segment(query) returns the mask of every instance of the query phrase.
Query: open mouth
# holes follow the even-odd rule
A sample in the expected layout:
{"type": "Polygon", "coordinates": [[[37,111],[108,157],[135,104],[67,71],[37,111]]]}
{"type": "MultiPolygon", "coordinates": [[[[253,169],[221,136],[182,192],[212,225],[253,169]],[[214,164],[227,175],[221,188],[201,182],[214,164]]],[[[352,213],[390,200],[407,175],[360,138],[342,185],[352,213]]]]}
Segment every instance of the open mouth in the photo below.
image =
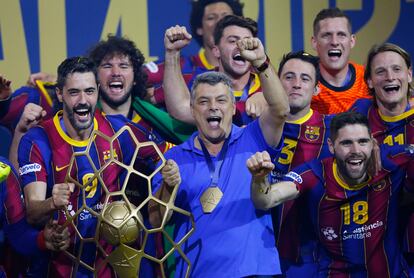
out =
{"type": "Polygon", "coordinates": [[[383,89],[387,92],[398,92],[400,88],[400,86],[398,85],[386,85],[388,86],[384,86],[383,89]]]}
{"type": "Polygon", "coordinates": [[[210,127],[214,128],[218,128],[220,124],[221,120],[221,117],[217,116],[212,116],[207,118],[207,121],[210,127]]]}
{"type": "Polygon", "coordinates": [[[241,53],[237,53],[231,58],[237,63],[235,64],[241,65],[245,65],[246,60],[239,54],[241,53]]]}
{"type": "Polygon", "coordinates": [[[346,162],[349,164],[353,166],[360,166],[363,162],[363,160],[361,159],[350,159],[346,162]]]}
{"type": "Polygon", "coordinates": [[[328,56],[331,57],[339,57],[337,58],[341,57],[342,53],[342,51],[338,49],[332,49],[328,51],[328,56]]]}
{"type": "Polygon", "coordinates": [[[233,58],[234,60],[239,61],[245,61],[245,59],[239,54],[241,53],[238,53],[234,55],[233,58]]]}
{"type": "Polygon", "coordinates": [[[81,108],[76,108],[72,111],[77,115],[78,115],[79,119],[84,120],[82,119],[87,119],[91,112],[91,108],[89,107],[85,108],[83,107],[81,108]]]}
{"type": "Polygon", "coordinates": [[[354,171],[359,171],[361,170],[363,165],[364,165],[365,160],[360,158],[350,158],[346,160],[346,164],[348,165],[349,170],[354,171]]]}
{"type": "Polygon", "coordinates": [[[111,90],[112,91],[121,91],[124,87],[124,86],[123,82],[119,81],[113,81],[109,82],[108,86],[111,90]]]}

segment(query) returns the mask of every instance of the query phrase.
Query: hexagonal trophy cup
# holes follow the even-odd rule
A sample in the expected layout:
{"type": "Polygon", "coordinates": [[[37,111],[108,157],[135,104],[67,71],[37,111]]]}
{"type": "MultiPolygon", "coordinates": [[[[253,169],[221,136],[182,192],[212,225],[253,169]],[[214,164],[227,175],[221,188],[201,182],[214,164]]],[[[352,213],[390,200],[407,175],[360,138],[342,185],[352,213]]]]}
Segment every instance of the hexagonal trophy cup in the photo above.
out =
{"type": "Polygon", "coordinates": [[[115,272],[120,277],[138,277],[145,267],[149,266],[165,277],[167,261],[174,256],[181,256],[187,265],[186,278],[190,274],[191,264],[182,250],[182,246],[194,230],[194,220],[191,213],[175,206],[174,201],[178,187],[174,189],[172,196],[168,202],[164,202],[153,195],[151,181],[155,174],[159,172],[165,164],[165,159],[155,142],[139,142],[129,126],[123,126],[114,136],[109,136],[99,130],[94,130],[86,147],[74,152],[68,168],[65,181],[75,183],[75,190],[71,195],[69,204],[64,211],[59,212],[59,222],[69,227],[71,235],[71,243],[69,248],[62,253],[73,262],[75,276],[78,271],[85,273],[92,272],[96,277],[115,272]],[[171,232],[167,232],[168,215],[179,214],[189,217],[192,224],[186,235],[182,238],[174,238],[171,232]],[[165,207],[165,212],[159,227],[152,227],[148,220],[148,206],[149,202],[165,207]],[[161,163],[151,171],[142,166],[147,165],[148,161],[141,159],[148,154],[157,155],[161,163]],[[167,247],[160,248],[163,240],[167,247]]]}

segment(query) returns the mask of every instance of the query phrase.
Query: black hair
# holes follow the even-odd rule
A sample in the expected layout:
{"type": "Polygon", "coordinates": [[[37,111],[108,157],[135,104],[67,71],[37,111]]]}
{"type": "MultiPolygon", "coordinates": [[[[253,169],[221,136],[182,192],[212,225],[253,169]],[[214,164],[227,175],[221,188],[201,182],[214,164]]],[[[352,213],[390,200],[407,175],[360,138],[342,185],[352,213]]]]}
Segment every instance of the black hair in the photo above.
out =
{"type": "Polygon", "coordinates": [[[134,83],[132,89],[132,96],[143,97],[146,92],[146,88],[147,76],[142,67],[145,61],[143,54],[141,52],[136,46],[134,42],[124,37],[119,37],[109,34],[106,40],[101,41],[88,51],[88,56],[93,60],[97,67],[98,67],[105,58],[110,58],[116,55],[120,55],[124,56],[129,57],[133,67],[134,77],[134,83]]]}
{"type": "Polygon", "coordinates": [[[218,45],[223,34],[225,28],[229,26],[238,26],[250,30],[253,36],[253,37],[257,37],[258,29],[258,27],[257,22],[249,18],[247,18],[235,15],[228,15],[224,17],[218,22],[214,31],[214,42],[217,46],[218,45]]]}
{"type": "Polygon", "coordinates": [[[94,62],[88,58],[80,56],[76,56],[69,58],[65,59],[59,66],[57,70],[57,82],[56,86],[61,90],[62,90],[65,84],[68,75],[75,73],[83,73],[92,72],[97,80],[97,72],[96,67],[94,62]]]}
{"type": "Polygon", "coordinates": [[[283,56],[282,59],[279,64],[278,73],[279,78],[283,70],[283,68],[287,61],[291,60],[292,59],[298,59],[305,62],[310,63],[315,69],[315,86],[316,86],[318,82],[320,77],[319,58],[308,53],[302,50],[301,51],[291,52],[288,53],[283,56]]]}
{"type": "Polygon", "coordinates": [[[336,139],[338,134],[339,129],[340,129],[347,125],[359,124],[367,127],[369,134],[371,134],[371,129],[370,129],[368,120],[366,116],[354,111],[348,111],[346,112],[340,113],[335,116],[332,120],[330,126],[330,138],[333,143],[336,139]]]}
{"type": "Polygon", "coordinates": [[[190,18],[190,24],[192,35],[200,46],[203,46],[203,37],[197,34],[197,29],[202,27],[202,20],[204,15],[205,7],[211,4],[218,3],[222,2],[228,4],[232,10],[234,15],[243,16],[243,4],[238,0],[198,0],[192,2],[192,8],[190,18]]]}

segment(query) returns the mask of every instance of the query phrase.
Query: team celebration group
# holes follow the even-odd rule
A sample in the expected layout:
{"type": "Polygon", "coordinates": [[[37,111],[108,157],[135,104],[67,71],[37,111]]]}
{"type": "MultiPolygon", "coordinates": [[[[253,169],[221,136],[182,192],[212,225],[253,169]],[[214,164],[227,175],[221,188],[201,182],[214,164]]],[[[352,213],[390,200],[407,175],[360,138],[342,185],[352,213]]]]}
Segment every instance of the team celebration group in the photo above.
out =
{"type": "MultiPolygon", "coordinates": [[[[154,228],[171,225],[170,235],[180,246],[170,270],[166,271],[150,261],[143,263],[134,277],[157,277],[165,275],[181,277],[414,277],[414,144],[414,119],[411,56],[398,45],[386,42],[372,46],[363,65],[350,61],[351,48],[357,47],[350,18],[338,8],[323,9],[314,17],[311,41],[317,57],[303,51],[290,52],[281,57],[268,57],[260,39],[256,22],[243,16],[243,5],[237,0],[200,0],[192,2],[190,30],[178,25],[166,29],[164,38],[165,56],[164,61],[147,63],[140,51],[129,38],[110,35],[90,48],[84,56],[66,58],[57,68],[57,73],[33,73],[25,86],[13,91],[10,80],[0,75],[0,125],[13,134],[8,158],[0,157],[1,230],[4,234],[1,265],[4,277],[121,277],[102,254],[115,248],[110,242],[81,242],[78,238],[93,238],[97,230],[97,216],[105,203],[119,200],[111,192],[124,190],[130,203],[141,208],[142,222],[154,228]],[[125,174],[121,162],[149,175],[159,167],[148,188],[142,177],[132,178],[125,174]],[[139,142],[152,142],[159,148],[136,148],[131,136],[121,132],[126,125],[139,142]],[[202,48],[194,56],[182,56],[181,52],[194,38],[202,48]],[[90,266],[103,265],[93,272],[83,264],[76,266],[68,251],[90,266]],[[165,204],[172,203],[177,207],[189,212],[192,216],[166,210],[165,204]],[[111,141],[95,135],[97,131],[115,140],[111,141]],[[66,225],[68,217],[73,217],[73,225],[66,225]],[[98,168],[106,168],[100,175],[95,174],[98,168]],[[165,162],[160,159],[159,151],[164,154],[165,162]],[[106,162],[115,158],[120,163],[106,162]],[[140,204],[152,196],[145,206],[140,204]],[[72,155],[84,152],[89,155],[72,155]]],[[[145,237],[147,249],[158,259],[167,253],[163,236],[145,237]]]]}

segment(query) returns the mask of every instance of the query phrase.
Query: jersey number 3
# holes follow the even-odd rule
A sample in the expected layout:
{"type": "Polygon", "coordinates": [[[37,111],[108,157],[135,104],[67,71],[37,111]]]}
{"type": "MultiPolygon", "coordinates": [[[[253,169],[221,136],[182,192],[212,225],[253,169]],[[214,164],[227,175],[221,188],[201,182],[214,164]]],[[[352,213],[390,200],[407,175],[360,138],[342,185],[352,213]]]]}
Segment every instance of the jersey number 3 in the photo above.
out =
{"type": "Polygon", "coordinates": [[[295,149],[297,145],[297,141],[285,138],[284,141],[284,146],[281,151],[281,155],[282,154],[286,157],[279,157],[278,162],[281,164],[287,165],[291,163],[294,153],[294,149],[295,149]]]}

